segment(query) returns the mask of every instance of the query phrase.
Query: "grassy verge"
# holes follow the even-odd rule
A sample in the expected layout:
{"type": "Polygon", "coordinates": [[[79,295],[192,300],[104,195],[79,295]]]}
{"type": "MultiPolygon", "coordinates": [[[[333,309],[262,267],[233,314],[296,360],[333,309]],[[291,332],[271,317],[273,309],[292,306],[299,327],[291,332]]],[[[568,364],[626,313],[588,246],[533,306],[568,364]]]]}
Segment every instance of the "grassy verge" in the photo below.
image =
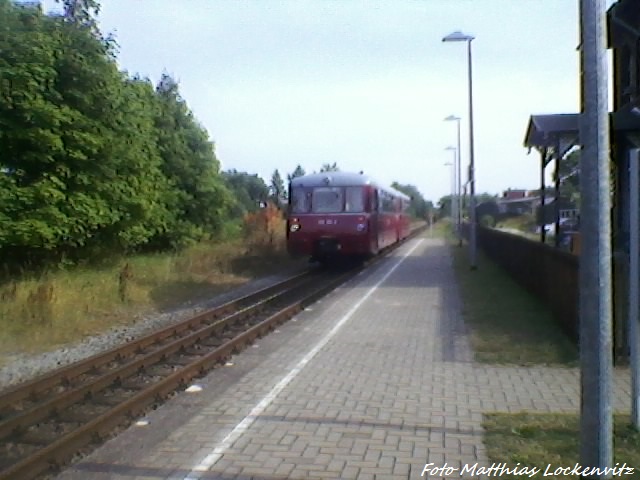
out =
{"type": "MultiPolygon", "coordinates": [[[[463,302],[463,313],[465,321],[472,329],[471,340],[477,362],[489,363],[527,365],[554,365],[575,366],[578,358],[577,348],[561,330],[546,307],[512,280],[507,273],[485,257],[481,251],[478,252],[478,269],[474,271],[469,270],[467,246],[457,247],[457,243],[450,241],[455,273],[463,302]]],[[[450,234],[444,233],[448,238],[452,238],[450,234]]]]}
{"type": "Polygon", "coordinates": [[[223,242],[205,242],[178,253],[132,256],[105,267],[77,268],[51,273],[34,278],[25,278],[0,285],[0,366],[14,354],[43,352],[106,330],[111,327],[132,324],[140,315],[170,310],[190,302],[206,299],[229,290],[257,277],[303,264],[289,259],[285,251],[283,235],[259,238],[256,236],[223,242]]]}
{"type": "MultiPolygon", "coordinates": [[[[580,478],[576,476],[553,475],[554,470],[559,467],[572,467],[579,462],[579,419],[577,415],[559,414],[494,414],[486,415],[484,424],[485,432],[485,444],[490,462],[503,463],[512,468],[519,463],[523,466],[534,467],[541,469],[540,473],[530,478],[542,478],[546,468],[550,465],[547,478],[580,478]]],[[[632,474],[622,476],[622,478],[640,478],[640,434],[629,426],[629,416],[615,416],[614,431],[614,466],[616,462],[636,468],[632,474]]],[[[503,479],[529,478],[528,476],[512,476],[504,474],[503,479]]]]}

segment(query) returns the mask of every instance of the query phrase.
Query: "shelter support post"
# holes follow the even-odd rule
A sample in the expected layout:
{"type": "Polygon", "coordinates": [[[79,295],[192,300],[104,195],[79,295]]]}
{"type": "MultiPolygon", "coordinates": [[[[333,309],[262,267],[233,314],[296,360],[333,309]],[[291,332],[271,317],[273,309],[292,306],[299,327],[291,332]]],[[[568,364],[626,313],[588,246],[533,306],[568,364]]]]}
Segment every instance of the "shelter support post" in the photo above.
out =
{"type": "Polygon", "coordinates": [[[545,147],[541,152],[540,180],[540,199],[539,220],[541,225],[540,228],[540,241],[544,244],[546,240],[545,221],[545,188],[546,190],[545,181],[545,170],[546,162],[547,150],[545,147]]]}
{"type": "Polygon", "coordinates": [[[561,155],[560,148],[560,139],[558,139],[556,143],[555,150],[555,164],[554,187],[555,197],[554,201],[555,231],[554,244],[557,249],[560,245],[560,207],[560,159],[561,155]]]}
{"type": "Polygon", "coordinates": [[[639,260],[640,234],[639,207],[640,195],[639,191],[640,183],[639,173],[640,149],[634,148],[629,151],[629,171],[630,175],[629,198],[629,230],[630,234],[629,251],[630,255],[629,272],[628,332],[628,341],[630,349],[631,394],[631,421],[636,428],[640,427],[640,340],[638,323],[640,315],[639,295],[640,281],[639,260]]]}

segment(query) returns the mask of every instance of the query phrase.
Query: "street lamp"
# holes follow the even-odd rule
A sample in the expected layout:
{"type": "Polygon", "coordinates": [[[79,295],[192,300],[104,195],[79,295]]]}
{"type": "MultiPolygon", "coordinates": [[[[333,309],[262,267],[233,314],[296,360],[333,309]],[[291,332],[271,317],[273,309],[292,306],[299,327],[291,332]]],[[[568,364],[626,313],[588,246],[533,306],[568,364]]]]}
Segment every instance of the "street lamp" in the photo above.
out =
{"type": "Polygon", "coordinates": [[[461,232],[463,215],[462,188],[461,154],[461,127],[460,129],[461,122],[461,118],[454,115],[450,115],[443,120],[446,121],[456,121],[457,125],[457,181],[457,188],[458,202],[457,200],[458,208],[458,216],[457,221],[459,246],[462,246],[462,230],[461,232]]]}
{"type": "Polygon", "coordinates": [[[448,151],[453,151],[453,160],[452,167],[453,176],[452,181],[451,202],[452,214],[451,219],[455,229],[456,235],[460,236],[459,209],[459,199],[457,187],[457,178],[458,172],[457,167],[457,157],[458,159],[457,147],[449,146],[444,149],[448,151]]]}
{"type": "Polygon", "coordinates": [[[473,271],[477,268],[476,259],[476,222],[475,199],[475,182],[474,159],[474,142],[473,119],[472,74],[472,57],[471,42],[475,37],[456,31],[442,38],[442,42],[467,42],[468,72],[468,91],[469,113],[469,167],[468,180],[469,184],[470,234],[469,242],[470,260],[470,267],[473,271]]]}

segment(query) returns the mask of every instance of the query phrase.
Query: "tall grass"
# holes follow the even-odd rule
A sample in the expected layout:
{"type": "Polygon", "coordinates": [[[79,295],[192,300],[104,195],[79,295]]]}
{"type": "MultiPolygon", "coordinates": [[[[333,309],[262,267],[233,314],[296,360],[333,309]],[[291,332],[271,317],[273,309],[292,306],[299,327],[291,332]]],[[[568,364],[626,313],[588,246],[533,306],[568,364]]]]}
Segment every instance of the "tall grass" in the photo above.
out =
{"type": "Polygon", "coordinates": [[[130,324],[142,314],[170,309],[185,303],[204,299],[235,287],[251,279],[279,268],[286,268],[299,264],[287,258],[284,240],[284,221],[280,215],[266,209],[241,224],[231,225],[222,239],[206,241],[177,253],[137,255],[120,259],[105,267],[78,267],[42,274],[32,278],[15,278],[0,285],[0,365],[8,355],[25,352],[41,352],[106,330],[111,327],[130,324]]]}

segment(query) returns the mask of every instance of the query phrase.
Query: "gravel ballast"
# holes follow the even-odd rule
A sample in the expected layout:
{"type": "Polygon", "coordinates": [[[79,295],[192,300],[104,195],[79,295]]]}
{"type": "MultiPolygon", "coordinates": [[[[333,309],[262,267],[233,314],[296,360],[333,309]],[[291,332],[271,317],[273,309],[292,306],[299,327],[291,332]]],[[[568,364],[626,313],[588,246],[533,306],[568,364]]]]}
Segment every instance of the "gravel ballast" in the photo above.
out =
{"type": "Polygon", "coordinates": [[[203,311],[269,286],[303,270],[294,268],[293,270],[255,280],[205,301],[187,304],[168,312],[152,314],[142,317],[130,326],[121,326],[115,327],[102,334],[89,337],[73,344],[66,345],[56,350],[35,355],[19,354],[9,357],[8,364],[0,369],[0,392],[7,387],[27,381],[54,369],[76,362],[123,344],[126,342],[185,319],[203,311]]]}

